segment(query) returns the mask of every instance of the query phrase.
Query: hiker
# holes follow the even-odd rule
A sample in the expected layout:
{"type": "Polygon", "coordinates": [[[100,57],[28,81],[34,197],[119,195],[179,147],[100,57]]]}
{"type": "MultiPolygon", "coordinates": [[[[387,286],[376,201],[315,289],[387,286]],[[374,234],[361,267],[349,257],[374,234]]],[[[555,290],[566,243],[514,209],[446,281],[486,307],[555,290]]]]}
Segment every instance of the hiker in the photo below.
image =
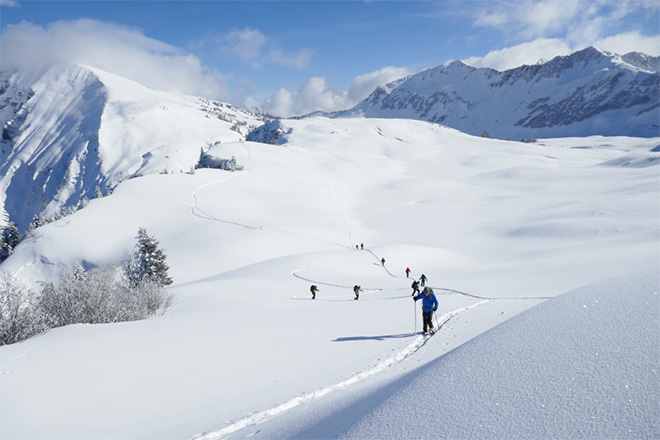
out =
{"type": "Polygon", "coordinates": [[[358,250],[358,245],[355,246],[356,250],[358,250]]]}
{"type": "Polygon", "coordinates": [[[420,282],[422,287],[424,287],[426,283],[427,279],[427,278],[423,273],[420,278],[420,282]]]}
{"type": "Polygon", "coordinates": [[[408,278],[411,271],[409,267],[407,267],[405,271],[406,275],[407,279],[408,278]]]}
{"type": "Polygon", "coordinates": [[[430,334],[434,334],[434,329],[432,320],[433,314],[437,309],[438,303],[436,296],[431,288],[425,287],[422,293],[417,296],[413,298],[415,302],[419,299],[423,300],[422,306],[423,324],[423,334],[427,336],[427,327],[429,330],[430,334]]]}
{"type": "Polygon", "coordinates": [[[413,296],[420,293],[419,286],[419,282],[416,280],[414,280],[411,286],[413,290],[412,295],[413,296]]]}
{"type": "Polygon", "coordinates": [[[384,266],[385,262],[384,256],[381,260],[382,266],[384,266]]]}
{"type": "Polygon", "coordinates": [[[358,300],[359,298],[359,292],[362,290],[360,286],[359,285],[355,285],[353,289],[355,296],[354,300],[358,300]]]}
{"type": "Polygon", "coordinates": [[[364,248],[364,244],[362,242],[360,245],[361,250],[365,249],[364,248]]]}
{"type": "Polygon", "coordinates": [[[310,290],[312,294],[312,299],[314,300],[316,296],[316,294],[319,290],[316,285],[311,285],[310,290]]]}

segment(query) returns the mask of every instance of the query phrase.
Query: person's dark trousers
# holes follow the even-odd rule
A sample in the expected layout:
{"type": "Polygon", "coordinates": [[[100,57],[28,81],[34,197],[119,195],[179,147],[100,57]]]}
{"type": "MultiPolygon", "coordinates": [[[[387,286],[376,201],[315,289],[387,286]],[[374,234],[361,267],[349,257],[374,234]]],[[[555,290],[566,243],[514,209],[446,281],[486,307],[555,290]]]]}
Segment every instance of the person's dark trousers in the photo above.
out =
{"type": "Polygon", "coordinates": [[[433,325],[432,321],[433,311],[429,311],[431,312],[423,312],[423,330],[426,334],[427,330],[427,327],[431,329],[433,329],[433,325]]]}

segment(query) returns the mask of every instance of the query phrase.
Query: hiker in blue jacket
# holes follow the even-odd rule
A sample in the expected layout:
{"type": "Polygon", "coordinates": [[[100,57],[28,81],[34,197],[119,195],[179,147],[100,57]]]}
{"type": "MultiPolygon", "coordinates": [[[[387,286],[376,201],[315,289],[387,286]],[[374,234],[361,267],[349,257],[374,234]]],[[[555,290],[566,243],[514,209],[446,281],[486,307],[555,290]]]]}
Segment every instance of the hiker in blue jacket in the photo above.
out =
{"type": "Polygon", "coordinates": [[[422,293],[413,298],[416,302],[419,298],[423,300],[422,306],[423,322],[423,332],[426,336],[428,327],[430,334],[434,334],[434,329],[432,319],[433,313],[437,310],[438,302],[436,297],[432,289],[428,287],[425,287],[422,293]]]}

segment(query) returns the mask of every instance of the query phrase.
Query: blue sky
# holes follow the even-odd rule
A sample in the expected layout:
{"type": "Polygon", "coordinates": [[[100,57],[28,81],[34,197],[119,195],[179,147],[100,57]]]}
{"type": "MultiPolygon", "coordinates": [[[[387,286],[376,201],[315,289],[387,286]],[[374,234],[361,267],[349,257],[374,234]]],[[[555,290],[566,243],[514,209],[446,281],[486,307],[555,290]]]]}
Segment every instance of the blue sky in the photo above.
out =
{"type": "Polygon", "coordinates": [[[50,1],[0,0],[0,22],[2,33],[0,67],[7,68],[61,61],[76,62],[108,70],[153,87],[205,96],[244,106],[258,106],[282,117],[318,110],[332,111],[347,108],[361,100],[379,84],[460,58],[478,67],[486,66],[502,70],[572,52],[590,45],[618,53],[636,50],[660,56],[660,3],[655,0],[635,0],[397,1],[50,1]]]}

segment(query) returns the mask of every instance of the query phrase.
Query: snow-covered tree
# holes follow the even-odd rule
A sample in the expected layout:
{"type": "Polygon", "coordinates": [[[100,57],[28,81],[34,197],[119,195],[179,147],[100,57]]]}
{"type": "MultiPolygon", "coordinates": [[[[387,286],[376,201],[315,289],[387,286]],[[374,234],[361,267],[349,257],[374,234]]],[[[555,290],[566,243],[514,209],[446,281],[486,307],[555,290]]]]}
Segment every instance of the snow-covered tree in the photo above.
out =
{"type": "Polygon", "coordinates": [[[32,231],[48,223],[47,221],[42,214],[35,214],[31,223],[30,223],[28,227],[28,231],[32,231]]]}
{"type": "Polygon", "coordinates": [[[0,276],[0,346],[21,341],[44,331],[46,327],[38,305],[37,294],[22,284],[13,276],[4,271],[0,276]]]}
{"type": "Polygon", "coordinates": [[[226,170],[227,169],[231,171],[235,171],[237,168],[237,161],[234,155],[228,162],[226,170]]]}
{"type": "Polygon", "coordinates": [[[63,273],[58,283],[44,283],[39,305],[47,326],[51,328],[80,323],[94,324],[99,323],[110,323],[143,319],[169,307],[174,299],[161,286],[150,280],[146,280],[136,285],[131,285],[127,278],[123,277],[118,263],[109,263],[86,271],[79,263],[63,273]]]}
{"type": "Polygon", "coordinates": [[[16,226],[13,222],[10,222],[9,225],[1,229],[0,236],[0,262],[6,260],[11,254],[22,238],[16,226]]]}
{"type": "Polygon", "coordinates": [[[78,264],[62,273],[58,283],[43,283],[41,305],[48,327],[58,327],[71,324],[103,322],[98,320],[99,309],[102,301],[99,297],[110,292],[100,293],[91,287],[92,284],[98,284],[98,280],[92,281],[87,272],[81,265],[78,264]]]}
{"type": "Polygon", "coordinates": [[[137,238],[136,248],[131,260],[124,261],[124,269],[131,286],[136,287],[145,281],[149,281],[159,286],[164,287],[173,283],[168,274],[169,266],[165,263],[166,257],[162,249],[159,248],[159,241],[153,236],[149,235],[145,228],[139,228],[137,238]]]}

